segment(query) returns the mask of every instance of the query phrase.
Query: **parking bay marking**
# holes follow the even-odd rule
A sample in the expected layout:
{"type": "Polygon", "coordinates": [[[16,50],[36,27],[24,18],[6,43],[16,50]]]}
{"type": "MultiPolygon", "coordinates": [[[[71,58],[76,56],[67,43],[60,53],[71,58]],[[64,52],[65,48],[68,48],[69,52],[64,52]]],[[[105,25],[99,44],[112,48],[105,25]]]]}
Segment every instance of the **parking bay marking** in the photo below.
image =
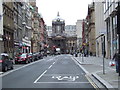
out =
{"type": "MultiPolygon", "coordinates": [[[[34,83],[38,83],[36,82],[49,70],[45,70],[34,82],[34,83]]],[[[53,65],[54,64],[56,63],[54,61],[52,65],[49,65],[51,66],[47,69],[50,69],[53,65]]]]}
{"type": "Polygon", "coordinates": [[[48,71],[46,70],[34,81],[34,83],[38,83],[36,82],[48,71]]]}

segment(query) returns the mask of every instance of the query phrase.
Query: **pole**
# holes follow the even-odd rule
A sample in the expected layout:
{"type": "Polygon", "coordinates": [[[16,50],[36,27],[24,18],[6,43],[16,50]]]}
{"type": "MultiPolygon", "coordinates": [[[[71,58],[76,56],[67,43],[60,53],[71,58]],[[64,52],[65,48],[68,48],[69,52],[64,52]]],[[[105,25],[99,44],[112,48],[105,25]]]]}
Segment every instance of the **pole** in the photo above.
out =
{"type": "Polygon", "coordinates": [[[105,66],[104,55],[103,58],[103,74],[105,74],[105,66]]]}
{"type": "MultiPolygon", "coordinates": [[[[120,1],[118,0],[118,4],[117,15],[117,28],[118,40],[118,47],[119,49],[118,53],[120,56],[120,1]]],[[[118,70],[119,73],[119,77],[120,75],[120,58],[119,56],[118,64],[118,68],[119,72],[118,70]]]]}
{"type": "Polygon", "coordinates": [[[83,55],[82,53],[82,62],[84,62],[83,55]]]}
{"type": "Polygon", "coordinates": [[[103,33],[102,37],[103,35],[102,40],[102,48],[103,60],[103,74],[105,74],[105,59],[104,58],[106,54],[105,49],[105,37],[103,33]]]}
{"type": "Polygon", "coordinates": [[[118,1],[118,5],[117,16],[117,28],[118,40],[119,53],[120,55],[120,1],[118,1]]]}

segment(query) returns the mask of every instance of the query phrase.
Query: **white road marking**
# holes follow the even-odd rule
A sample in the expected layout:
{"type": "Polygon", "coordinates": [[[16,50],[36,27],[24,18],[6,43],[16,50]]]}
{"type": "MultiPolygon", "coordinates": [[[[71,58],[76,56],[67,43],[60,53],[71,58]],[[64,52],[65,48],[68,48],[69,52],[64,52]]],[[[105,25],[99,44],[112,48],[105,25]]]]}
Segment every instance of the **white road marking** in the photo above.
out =
{"type": "Polygon", "coordinates": [[[69,83],[67,84],[71,83],[75,83],[78,84],[76,83],[80,84],[78,83],[87,84],[91,82],[35,82],[38,83],[65,83],[65,84],[69,83]]]}
{"type": "Polygon", "coordinates": [[[67,75],[65,76],[71,76],[69,75],[74,76],[79,76],[81,74],[46,74],[43,76],[59,76],[59,75],[63,76],[67,75]]]}
{"type": "Polygon", "coordinates": [[[52,63],[55,64],[55,62],[52,63]]]}
{"type": "Polygon", "coordinates": [[[34,83],[38,83],[36,82],[48,71],[46,70],[34,81],[34,83]]]}
{"type": "MultiPolygon", "coordinates": [[[[49,70],[46,70],[34,81],[34,83],[38,83],[36,82],[49,70]]],[[[50,69],[53,65],[54,64],[56,63],[54,61],[52,65],[50,65],[48,69],[50,69]]]]}
{"type": "MultiPolygon", "coordinates": [[[[0,77],[3,77],[11,73],[21,69],[33,64],[46,60],[47,59],[41,59],[43,60],[39,60],[25,65],[13,70],[6,72],[2,74],[0,74],[0,77]]],[[[57,57],[59,56],[57,56],[55,57],[51,59],[53,59],[57,57]]],[[[50,58],[49,57],[49,59],[50,59],[50,58]]]]}
{"type": "Polygon", "coordinates": [[[89,74],[89,72],[84,68],[72,57],[71,57],[74,62],[81,68],[82,68],[83,71],[87,74],[89,74]]]}
{"type": "Polygon", "coordinates": [[[47,69],[49,69],[54,65],[52,65],[47,69]]]}
{"type": "Polygon", "coordinates": [[[52,76],[53,79],[57,79],[59,81],[63,80],[70,81],[74,81],[80,77],[78,76],[62,76],[58,75],[60,76],[52,76]]]}
{"type": "Polygon", "coordinates": [[[37,61],[36,61],[29,64],[27,64],[18,68],[7,72],[0,75],[0,77],[6,76],[7,75],[15,71],[19,70],[23,68],[31,65],[45,60],[45,59],[37,61]]]}

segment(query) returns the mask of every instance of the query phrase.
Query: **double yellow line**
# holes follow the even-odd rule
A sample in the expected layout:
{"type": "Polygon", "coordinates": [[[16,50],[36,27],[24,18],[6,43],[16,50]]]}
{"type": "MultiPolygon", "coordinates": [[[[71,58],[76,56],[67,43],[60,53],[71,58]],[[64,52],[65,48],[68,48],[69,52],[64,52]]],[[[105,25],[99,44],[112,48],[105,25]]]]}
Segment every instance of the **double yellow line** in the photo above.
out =
{"type": "Polygon", "coordinates": [[[100,88],[88,77],[87,74],[85,76],[90,83],[96,90],[100,90],[100,88]]]}

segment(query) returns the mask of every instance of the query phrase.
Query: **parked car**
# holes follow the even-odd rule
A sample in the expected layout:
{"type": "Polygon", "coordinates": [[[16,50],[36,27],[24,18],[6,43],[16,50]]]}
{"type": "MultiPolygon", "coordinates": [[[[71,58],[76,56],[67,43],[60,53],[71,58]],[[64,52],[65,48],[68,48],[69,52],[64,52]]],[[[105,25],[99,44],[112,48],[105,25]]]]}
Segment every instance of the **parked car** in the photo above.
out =
{"type": "Polygon", "coordinates": [[[33,53],[33,59],[34,61],[38,60],[38,58],[37,53],[33,53]]]}
{"type": "Polygon", "coordinates": [[[13,59],[8,56],[9,55],[5,53],[1,53],[3,54],[0,54],[0,71],[5,72],[10,69],[13,69],[14,68],[13,63],[13,59]]]}
{"type": "Polygon", "coordinates": [[[33,53],[33,60],[36,61],[36,60],[43,59],[43,57],[42,53],[38,52],[37,53],[33,53]]]}
{"type": "Polygon", "coordinates": [[[29,52],[28,57],[32,63],[34,60],[33,59],[33,55],[34,54],[30,53],[29,52]]]}
{"type": "Polygon", "coordinates": [[[39,52],[37,55],[38,55],[38,59],[43,59],[43,54],[39,52]]]}
{"type": "Polygon", "coordinates": [[[21,63],[23,62],[27,64],[28,62],[29,64],[30,60],[27,53],[23,53],[21,54],[16,57],[15,58],[15,62],[16,64],[21,63]]]}

